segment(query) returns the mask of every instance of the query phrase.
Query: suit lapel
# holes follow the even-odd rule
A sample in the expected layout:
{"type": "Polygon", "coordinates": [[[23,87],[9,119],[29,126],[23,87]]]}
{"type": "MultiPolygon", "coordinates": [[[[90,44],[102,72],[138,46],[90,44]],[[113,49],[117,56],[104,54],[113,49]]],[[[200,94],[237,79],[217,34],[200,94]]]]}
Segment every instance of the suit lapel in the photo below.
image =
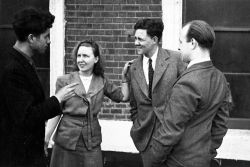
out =
{"type": "Polygon", "coordinates": [[[168,64],[168,61],[167,61],[169,57],[169,54],[161,48],[159,48],[158,54],[157,56],[155,70],[153,80],[152,90],[154,90],[155,87],[164,73],[167,68],[168,64]]]}
{"type": "Polygon", "coordinates": [[[87,97],[86,98],[94,96],[94,95],[102,89],[103,89],[104,85],[103,79],[100,77],[96,77],[98,76],[93,75],[88,92],[86,92],[86,91],[83,84],[81,80],[78,72],[74,72],[73,74],[72,72],[72,77],[70,82],[72,83],[77,82],[80,84],[76,86],[75,91],[76,94],[81,97],[83,98],[87,97]]]}
{"type": "Polygon", "coordinates": [[[143,69],[143,65],[142,61],[143,57],[144,56],[140,55],[136,62],[132,63],[134,64],[132,68],[132,69],[134,72],[135,78],[134,78],[137,82],[140,88],[145,95],[148,96],[148,88],[145,77],[143,69]]]}
{"type": "Polygon", "coordinates": [[[99,76],[95,76],[93,73],[93,75],[89,89],[87,94],[91,97],[98,93],[99,91],[103,89],[105,83],[104,82],[103,78],[99,76]]]}
{"type": "Polygon", "coordinates": [[[81,80],[78,72],[74,72],[73,71],[72,76],[70,83],[67,84],[78,82],[76,83],[80,83],[76,86],[75,90],[75,92],[78,96],[82,97],[85,93],[86,95],[86,92],[83,84],[81,80]]]}

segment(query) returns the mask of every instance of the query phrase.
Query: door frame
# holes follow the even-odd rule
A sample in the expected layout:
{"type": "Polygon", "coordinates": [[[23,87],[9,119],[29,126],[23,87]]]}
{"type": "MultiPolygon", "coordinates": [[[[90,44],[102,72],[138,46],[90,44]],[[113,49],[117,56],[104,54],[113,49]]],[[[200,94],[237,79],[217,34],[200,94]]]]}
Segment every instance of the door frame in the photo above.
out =
{"type": "Polygon", "coordinates": [[[55,93],[55,86],[57,77],[63,75],[65,72],[64,68],[65,64],[64,65],[65,59],[65,0],[50,0],[49,5],[49,9],[52,14],[55,15],[55,20],[53,25],[50,31],[50,38],[51,42],[50,47],[50,95],[54,95],[55,93]]]}

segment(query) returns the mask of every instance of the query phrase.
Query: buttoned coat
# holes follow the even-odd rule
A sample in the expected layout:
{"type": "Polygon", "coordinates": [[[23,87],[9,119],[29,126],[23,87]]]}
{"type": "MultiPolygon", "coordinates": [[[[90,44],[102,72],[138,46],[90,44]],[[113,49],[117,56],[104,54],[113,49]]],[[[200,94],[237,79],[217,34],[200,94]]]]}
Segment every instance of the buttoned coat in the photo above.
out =
{"type": "Polygon", "coordinates": [[[25,57],[12,47],[6,54],[9,59],[9,61],[5,64],[0,82],[1,104],[0,103],[1,141],[0,145],[1,157],[0,166],[26,166],[24,167],[33,166],[33,167],[40,166],[45,166],[44,142],[45,126],[45,121],[61,113],[60,104],[54,95],[46,100],[41,84],[34,68],[25,57]]]}
{"type": "Polygon", "coordinates": [[[150,141],[152,137],[157,139],[157,135],[161,135],[155,133],[160,126],[163,122],[163,114],[164,108],[169,96],[170,91],[174,83],[179,75],[181,74],[185,67],[183,63],[180,58],[180,54],[174,51],[166,50],[159,48],[154,72],[152,87],[152,100],[148,96],[148,85],[147,85],[143,70],[143,55],[141,55],[134,61],[129,70],[130,94],[131,117],[133,124],[130,134],[136,147],[140,152],[145,150],[150,141]]]}
{"type": "Polygon", "coordinates": [[[183,72],[173,87],[171,95],[163,115],[164,115],[164,122],[158,130],[158,140],[162,142],[162,147],[164,147],[167,161],[167,166],[172,167],[209,167],[211,159],[216,156],[216,150],[221,145],[223,138],[227,131],[227,124],[229,113],[231,97],[231,93],[224,75],[214,67],[211,61],[207,61],[201,63],[195,64],[183,72]]]}
{"type": "Polygon", "coordinates": [[[80,135],[82,135],[84,139],[86,145],[89,150],[96,146],[100,145],[102,140],[101,129],[100,125],[97,118],[97,114],[101,111],[102,104],[105,96],[116,102],[122,101],[123,95],[120,88],[106,79],[100,76],[93,75],[88,92],[86,92],[78,72],[77,71],[72,73],[62,76],[57,79],[57,90],[64,86],[76,82],[80,84],[76,86],[75,93],[76,95],[66,101],[63,105],[63,115],[59,124],[56,132],[54,138],[55,143],[69,150],[75,150],[80,135]],[[87,128],[88,129],[87,133],[84,133],[83,128],[87,128]]]}

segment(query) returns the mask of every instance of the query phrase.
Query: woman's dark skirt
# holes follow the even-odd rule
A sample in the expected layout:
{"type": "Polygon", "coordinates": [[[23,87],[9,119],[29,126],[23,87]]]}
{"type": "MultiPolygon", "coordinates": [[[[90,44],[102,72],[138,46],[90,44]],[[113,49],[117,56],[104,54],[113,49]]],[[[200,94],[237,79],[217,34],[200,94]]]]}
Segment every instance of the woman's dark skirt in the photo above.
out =
{"type": "Polygon", "coordinates": [[[101,149],[100,145],[96,147],[91,150],[87,150],[87,149],[82,137],[81,136],[76,147],[76,150],[68,150],[56,144],[53,147],[52,155],[50,165],[50,167],[103,167],[103,162],[101,149]]]}

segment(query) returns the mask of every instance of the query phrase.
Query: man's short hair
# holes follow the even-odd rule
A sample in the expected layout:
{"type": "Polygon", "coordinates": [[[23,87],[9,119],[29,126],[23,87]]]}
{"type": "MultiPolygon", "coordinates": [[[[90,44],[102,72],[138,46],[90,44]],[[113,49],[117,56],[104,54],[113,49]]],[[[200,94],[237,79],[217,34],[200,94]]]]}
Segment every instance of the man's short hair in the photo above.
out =
{"type": "Polygon", "coordinates": [[[43,33],[49,28],[51,28],[55,18],[56,17],[49,12],[43,11],[33,8],[27,8],[18,12],[14,15],[14,19],[12,23],[13,28],[18,40],[20,41],[24,41],[27,40],[28,35],[31,34],[37,36],[43,33]]]}
{"type": "Polygon", "coordinates": [[[185,25],[189,26],[188,29],[187,36],[186,34],[187,41],[189,41],[193,38],[199,43],[200,47],[205,48],[209,50],[211,50],[215,42],[215,34],[213,28],[206,22],[202,20],[194,20],[189,22],[185,25]]]}
{"type": "Polygon", "coordinates": [[[147,34],[151,37],[152,37],[156,36],[158,39],[159,42],[161,39],[164,27],[164,25],[161,19],[142,19],[138,21],[137,22],[134,26],[134,30],[141,29],[147,30],[147,34]]]}

